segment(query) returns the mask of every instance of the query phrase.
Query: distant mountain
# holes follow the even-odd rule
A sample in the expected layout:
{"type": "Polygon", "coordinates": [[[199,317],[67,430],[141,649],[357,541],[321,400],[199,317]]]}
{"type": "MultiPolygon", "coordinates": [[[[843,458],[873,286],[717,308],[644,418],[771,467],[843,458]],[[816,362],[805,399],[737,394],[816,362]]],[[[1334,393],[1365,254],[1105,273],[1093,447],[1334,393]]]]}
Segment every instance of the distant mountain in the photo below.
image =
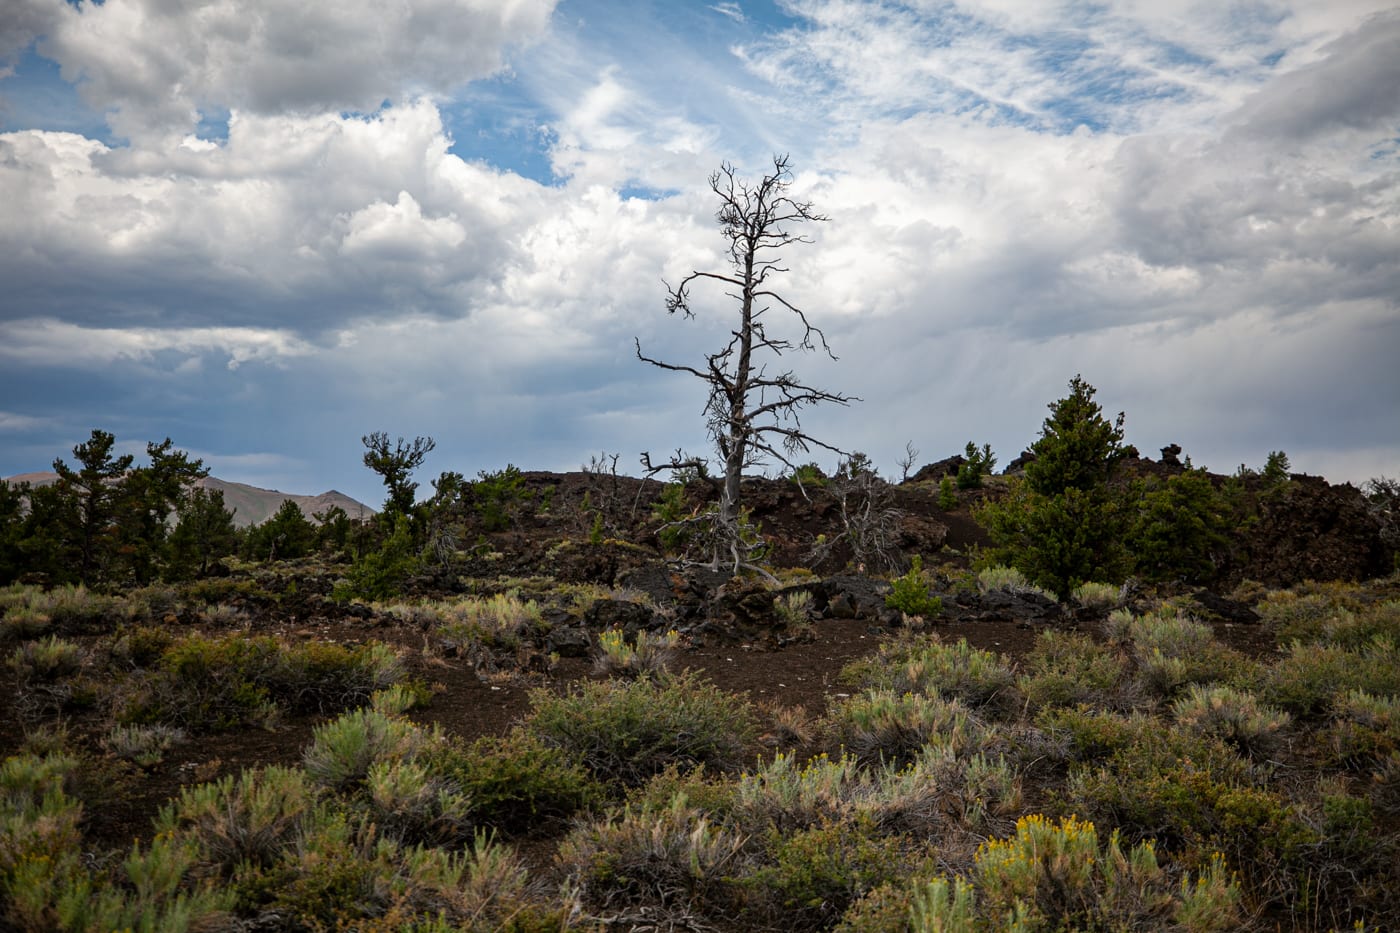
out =
{"type": "MultiPolygon", "coordinates": [[[[284,501],[293,500],[308,519],[314,522],[316,514],[335,506],[342,508],[351,519],[375,515],[376,510],[336,490],[332,490],[312,496],[286,493],[223,480],[211,476],[198,482],[199,486],[223,493],[225,506],[233,512],[235,526],[245,527],[263,522],[277,512],[284,501]]],[[[45,486],[57,481],[58,475],[52,472],[33,472],[7,477],[6,481],[12,484],[27,482],[32,486],[45,486]]]]}
{"type": "Polygon", "coordinates": [[[308,519],[315,521],[314,515],[337,505],[352,519],[367,517],[376,514],[376,510],[336,490],[327,491],[313,496],[292,494],[222,480],[211,476],[197,483],[210,491],[222,491],[224,498],[225,506],[234,512],[234,523],[240,527],[261,523],[276,513],[284,501],[293,500],[308,519]]]}

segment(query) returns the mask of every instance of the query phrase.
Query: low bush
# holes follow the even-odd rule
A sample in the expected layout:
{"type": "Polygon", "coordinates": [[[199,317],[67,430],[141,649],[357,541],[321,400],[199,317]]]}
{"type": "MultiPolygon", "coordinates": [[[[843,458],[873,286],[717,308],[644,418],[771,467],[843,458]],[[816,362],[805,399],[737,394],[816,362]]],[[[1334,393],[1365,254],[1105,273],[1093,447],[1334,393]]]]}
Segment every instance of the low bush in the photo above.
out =
{"type": "Polygon", "coordinates": [[[1378,637],[1355,650],[1333,645],[1306,645],[1298,641],[1291,644],[1288,656],[1270,667],[1262,676],[1258,692],[1262,699],[1303,719],[1316,719],[1332,708],[1337,699],[1349,691],[1358,690],[1377,696],[1400,696],[1400,643],[1385,637],[1378,637]]]}
{"type": "Polygon", "coordinates": [[[103,746],[113,755],[122,760],[129,761],[143,768],[153,767],[161,762],[169,750],[186,739],[184,730],[167,726],[117,725],[112,728],[102,740],[103,746]]]}
{"type": "MultiPolygon", "coordinates": [[[[402,664],[392,650],[378,643],[350,647],[314,641],[286,648],[271,636],[247,637],[236,634],[213,638],[195,634],[176,640],[161,648],[156,670],[146,676],[130,676],[117,692],[114,712],[120,723],[163,724],[194,730],[218,730],[243,725],[269,725],[284,711],[333,711],[368,701],[374,692],[392,684],[403,676],[402,664]]],[[[151,650],[164,642],[156,636],[150,649],[137,648],[132,641],[148,630],[138,629],[126,636],[126,653],[151,650]]]]}
{"type": "Polygon", "coordinates": [[[1128,661],[1122,654],[1084,634],[1045,629],[1037,636],[1035,645],[1023,661],[1023,672],[1017,679],[1017,686],[1034,709],[1055,706],[1073,707],[1084,704],[1102,706],[1110,703],[1127,674],[1128,661]]]}
{"type": "Polygon", "coordinates": [[[1292,720],[1286,712],[1261,703],[1252,694],[1223,685],[1203,686],[1193,685],[1184,696],[1178,698],[1173,707],[1175,720],[1180,727],[1197,734],[1217,737],[1249,757],[1265,757],[1280,746],[1283,732],[1292,720]]]}
{"type": "Polygon", "coordinates": [[[1326,730],[1333,761],[1346,767],[1364,770],[1375,768],[1392,755],[1400,751],[1400,696],[1377,696],[1362,690],[1352,689],[1336,698],[1333,707],[1333,720],[1326,730]]]}
{"type": "Polygon", "coordinates": [[[481,835],[464,851],[405,845],[380,834],[375,827],[330,812],[308,826],[297,846],[277,864],[248,874],[237,884],[244,911],[272,918],[285,930],[353,930],[359,933],[486,933],[490,931],[563,931],[573,903],[547,908],[534,903],[527,872],[513,852],[481,835]]]}
{"type": "Polygon", "coordinates": [[[700,765],[719,771],[736,769],[755,732],[755,719],[744,698],[724,692],[697,674],[690,672],[657,680],[581,682],[561,696],[541,688],[531,692],[532,710],[524,722],[525,730],[577,761],[599,780],[634,787],[670,765],[685,767],[700,765]]]}
{"type": "Polygon", "coordinates": [[[661,634],[652,634],[645,631],[638,631],[630,645],[623,630],[611,629],[600,633],[598,637],[598,652],[595,658],[595,671],[611,676],[636,677],[654,677],[663,673],[674,658],[680,643],[680,635],[674,630],[661,634]]]}
{"type": "Polygon", "coordinates": [[[785,592],[774,601],[774,610],[787,628],[801,630],[810,624],[813,599],[811,591],[803,589],[785,592]]]}
{"type": "Polygon", "coordinates": [[[4,610],[0,617],[0,644],[25,641],[38,637],[49,631],[52,625],[52,617],[49,613],[29,604],[16,604],[4,610]]]}
{"type": "Polygon", "coordinates": [[[80,585],[65,585],[43,593],[36,594],[30,604],[33,608],[50,617],[55,630],[63,634],[98,633],[106,630],[123,615],[122,601],[115,597],[95,593],[80,585]]]}
{"type": "Polygon", "coordinates": [[[1074,601],[1085,608],[1093,610],[1107,610],[1117,605],[1121,600],[1121,588],[1110,584],[1094,582],[1086,582],[1075,588],[1071,594],[1074,601]]]}
{"type": "Polygon", "coordinates": [[[470,839],[472,800],[451,782],[435,776],[426,765],[410,758],[379,759],[370,765],[364,778],[364,800],[375,825],[387,836],[401,843],[454,846],[470,839]]]}
{"type": "Polygon", "coordinates": [[[1309,853],[1319,840],[1296,806],[1281,793],[1260,787],[1250,765],[1216,739],[1191,736],[1174,729],[1165,731],[1144,730],[1132,744],[1118,749],[1101,764],[1072,767],[1064,798],[1068,809],[1115,828],[1131,841],[1157,839],[1180,855],[1183,865],[1203,870],[1214,853],[1223,853],[1256,898],[1292,904],[1307,886],[1303,881],[1309,853]]]}
{"type": "Polygon", "coordinates": [[[1294,641],[1319,642],[1330,640],[1326,632],[1354,621],[1356,613],[1362,606],[1353,591],[1327,588],[1309,593],[1301,588],[1293,590],[1278,590],[1270,592],[1254,607],[1263,624],[1271,630],[1280,644],[1287,645],[1294,641]]]}
{"type": "Polygon", "coordinates": [[[345,791],[362,785],[375,764],[413,756],[431,742],[433,737],[406,719],[390,716],[371,708],[364,708],[347,713],[317,728],[303,754],[303,765],[311,781],[318,786],[334,791],[345,791]]]}
{"type": "Polygon", "coordinates": [[[979,591],[983,593],[1002,592],[1040,596],[1052,600],[1056,599],[1053,594],[1035,585],[1017,568],[1000,565],[994,565],[978,571],[977,582],[979,591]]]}
{"type": "Polygon", "coordinates": [[[1019,706],[1019,699],[1015,694],[1015,676],[1008,663],[998,655],[971,647],[964,638],[953,645],[944,644],[938,636],[931,634],[908,636],[884,642],[873,656],[853,662],[844,669],[841,680],[858,688],[887,690],[899,694],[911,692],[959,700],[973,708],[999,714],[1009,714],[1019,706]]]}
{"type": "Polygon", "coordinates": [[[1109,634],[1127,642],[1129,650],[1137,666],[1136,684],[1145,696],[1170,701],[1190,685],[1229,681],[1241,677],[1250,665],[1241,655],[1216,640],[1210,626],[1166,608],[1136,617],[1125,610],[1112,612],[1106,625],[1109,634]]]}
{"type": "Polygon", "coordinates": [[[34,641],[29,641],[14,649],[5,662],[21,683],[50,683],[74,675],[81,666],[83,655],[82,649],[76,644],[54,635],[34,641]]]}
{"type": "Polygon", "coordinates": [[[938,878],[910,891],[910,929],[916,932],[1004,930],[1117,930],[1169,928],[1197,932],[1238,929],[1244,918],[1240,891],[1219,856],[1209,860],[1195,879],[1183,878],[1178,882],[1160,865],[1151,842],[1139,843],[1125,852],[1116,833],[1101,844],[1094,824],[1069,817],[1053,822],[1035,814],[1019,820],[1013,837],[985,842],[968,877],[938,878]]]}
{"type": "Polygon", "coordinates": [[[888,690],[871,690],[841,701],[828,716],[833,737],[863,764],[889,764],[903,766],[917,757],[928,743],[937,740],[963,746],[980,744],[987,730],[958,700],[912,693],[897,694],[888,690]]]}
{"type": "Polygon", "coordinates": [[[763,840],[763,863],[744,877],[741,882],[746,895],[746,910],[753,926],[781,925],[785,929],[810,930],[829,929],[854,902],[873,889],[908,878],[920,862],[909,856],[903,840],[882,832],[872,819],[857,816],[854,820],[821,822],[814,826],[786,834],[772,829],[763,840]]]}
{"type": "Polygon", "coordinates": [[[1014,813],[1021,800],[1020,781],[1005,761],[970,750],[958,751],[950,744],[930,745],[907,766],[861,767],[853,757],[821,755],[799,764],[795,757],[779,754],[739,780],[730,809],[734,820],[749,833],[780,832],[809,829],[822,823],[867,818],[894,834],[906,833],[923,839],[938,834],[950,852],[960,836],[984,834],[1014,813]]]}
{"type": "Polygon", "coordinates": [[[685,924],[710,912],[724,912],[733,904],[728,879],[735,873],[745,842],[743,837],[713,822],[679,794],[668,805],[657,808],[625,808],[576,827],[560,845],[558,860],[571,868],[571,880],[586,905],[623,923],[650,918],[665,918],[659,928],[698,928],[685,924]]]}
{"type": "Polygon", "coordinates": [[[482,736],[465,749],[454,743],[434,745],[418,755],[432,774],[445,778],[469,800],[473,823],[507,835],[521,834],[563,822],[601,798],[601,789],[579,763],[561,756],[526,729],[516,729],[503,736],[482,736]]]}
{"type": "Polygon", "coordinates": [[[1160,723],[1138,712],[1127,715],[1081,706],[1071,708],[1046,707],[1037,714],[1035,724],[1058,743],[1062,743],[1068,760],[1082,762],[1095,761],[1106,758],[1115,752],[1132,744],[1145,732],[1160,729],[1160,723]]]}
{"type": "Polygon", "coordinates": [[[905,575],[895,578],[892,582],[892,590],[885,598],[886,606],[910,617],[930,618],[941,614],[943,607],[941,598],[931,595],[928,582],[922,569],[922,558],[917,555],[913,559],[911,568],[905,575]]]}
{"type": "Polygon", "coordinates": [[[156,822],[157,833],[171,833],[195,843],[200,861],[216,869],[224,878],[230,878],[245,865],[271,866],[293,848],[314,805],[314,792],[304,773],[298,769],[270,766],[262,770],[244,770],[236,779],[231,774],[219,780],[183,789],[177,798],[162,808],[156,822]]]}

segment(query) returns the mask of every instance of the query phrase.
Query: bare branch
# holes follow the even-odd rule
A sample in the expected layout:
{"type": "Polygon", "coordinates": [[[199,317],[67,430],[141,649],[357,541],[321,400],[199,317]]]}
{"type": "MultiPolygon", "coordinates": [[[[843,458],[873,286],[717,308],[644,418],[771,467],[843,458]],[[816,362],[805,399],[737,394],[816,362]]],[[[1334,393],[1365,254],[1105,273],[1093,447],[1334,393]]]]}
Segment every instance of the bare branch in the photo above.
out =
{"type": "MultiPolygon", "coordinates": [[[[782,249],[812,241],[793,226],[827,220],[808,203],[789,196],[793,178],[787,155],[774,155],[772,171],[754,183],[741,178],[732,164],[724,161],[708,182],[720,202],[714,216],[726,241],[730,269],[722,272],[695,270],[667,289],[666,310],[694,317],[690,290],[698,283],[717,283],[738,306],[738,320],[725,347],[706,356],[704,366],[670,363],[645,356],[637,340],[637,359],[662,369],[688,374],[705,382],[708,388],[705,412],[709,434],[724,463],[720,500],[714,514],[710,545],[712,566],[729,563],[736,569],[752,566],[756,545],[744,528],[739,501],[742,470],[771,459],[791,467],[790,455],[817,447],[843,455],[839,448],[810,436],[801,427],[798,415],[805,407],[825,403],[845,405],[858,398],[805,385],[789,370],[773,378],[766,374],[763,359],[797,349],[824,352],[835,360],[823,331],[812,323],[807,314],[776,291],[772,283],[790,270],[781,257],[782,249]],[[773,310],[785,310],[795,317],[799,334],[795,339],[767,329],[766,323],[778,323],[788,317],[765,318],[773,310]]],[[[667,464],[653,465],[649,455],[642,455],[648,474],[689,465],[678,452],[667,464]]]]}

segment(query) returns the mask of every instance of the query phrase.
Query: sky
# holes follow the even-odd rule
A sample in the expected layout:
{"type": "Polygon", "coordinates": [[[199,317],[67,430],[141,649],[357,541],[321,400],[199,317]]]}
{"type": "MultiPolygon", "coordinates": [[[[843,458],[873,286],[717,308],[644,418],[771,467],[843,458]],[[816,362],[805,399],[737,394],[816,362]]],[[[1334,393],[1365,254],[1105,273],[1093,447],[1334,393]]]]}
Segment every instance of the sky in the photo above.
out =
{"type": "Polygon", "coordinates": [[[441,471],[570,470],[615,453],[619,472],[640,474],[640,453],[707,452],[700,381],[638,362],[634,340],[652,357],[694,366],[727,341],[737,307],[721,290],[697,289],[693,320],[666,314],[666,286],[693,271],[726,271],[710,176],[724,162],[755,181],[787,154],[794,195],[824,214],[786,254],[777,290],[823,329],[835,358],[790,352],[768,366],[861,401],[806,411],[802,427],[840,449],[865,452],[892,479],[909,444],[923,464],[989,442],[1004,465],[1035,440],[1051,404],[1080,373],[1146,456],[1176,442],[1196,465],[1227,474],[1284,450],[1295,470],[1353,483],[1400,474],[1400,19],[1392,0],[947,0],[628,0],[345,0],[329,5],[293,0],[0,0],[0,476],[45,469],[100,427],[131,453],[168,436],[224,479],[309,495],[333,488],[378,505],[384,490],[360,460],[370,431],[437,441],[418,475],[424,494],[441,471]]]}

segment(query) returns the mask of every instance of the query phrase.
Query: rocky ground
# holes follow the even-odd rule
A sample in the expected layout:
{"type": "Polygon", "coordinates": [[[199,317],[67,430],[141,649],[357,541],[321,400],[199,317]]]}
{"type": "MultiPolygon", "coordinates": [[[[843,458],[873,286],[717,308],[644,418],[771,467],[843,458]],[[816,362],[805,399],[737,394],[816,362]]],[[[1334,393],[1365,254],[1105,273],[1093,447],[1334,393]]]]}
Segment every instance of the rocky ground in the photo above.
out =
{"type": "MultiPolygon", "coordinates": [[[[948,465],[922,471],[914,482],[885,487],[879,507],[889,510],[893,554],[924,554],[945,610],[934,618],[912,622],[884,605],[890,567],[863,566],[845,543],[815,558],[813,549],[850,526],[850,511],[829,489],[803,489],[789,481],[755,480],[745,491],[783,586],[681,566],[660,556],[649,506],[660,484],[599,473],[525,474],[533,505],[514,517],[510,528],[481,541],[468,565],[455,567],[450,579],[418,581],[422,594],[484,594],[522,586],[547,606],[549,586],[591,584],[612,589],[580,616],[554,610],[546,637],[512,665],[493,667],[433,645],[430,633],[381,609],[330,600],[334,567],[280,568],[274,595],[232,597],[243,631],[351,643],[380,640],[400,647],[414,673],[434,687],[433,703],[414,715],[467,738],[503,733],[529,709],[529,692],[596,676],[591,655],[597,632],[610,628],[680,631],[684,646],[674,666],[698,670],[724,690],[745,693],[778,724],[821,716],[831,698],[846,692],[838,676],[847,663],[874,650],[880,639],[908,623],[923,626],[947,638],[1020,659],[1045,627],[1095,631],[1105,613],[1067,608],[1040,596],[977,592],[966,572],[970,554],[986,541],[968,508],[989,491],[963,492],[957,509],[947,512],[936,505],[937,480],[948,465]],[[794,626],[778,619],[773,602],[785,589],[811,592],[810,619],[794,626]],[[580,517],[584,497],[606,523],[602,542],[580,517]]],[[[1236,584],[1245,579],[1273,588],[1312,578],[1364,579],[1384,574],[1386,556],[1357,490],[1300,477],[1286,507],[1265,505],[1219,587],[1184,592],[1225,643],[1257,658],[1277,651],[1273,639],[1261,631],[1236,584]]],[[[257,765],[297,762],[320,717],[288,718],[272,731],[247,729],[199,737],[176,747],[161,764],[116,783],[105,805],[89,813],[88,839],[118,847],[149,835],[152,816],[180,787],[257,765]]],[[[32,729],[13,709],[14,685],[8,671],[0,688],[0,753],[17,749],[32,729]]],[[[77,712],[64,725],[77,739],[93,740],[100,723],[77,712]]],[[[193,614],[164,620],[184,630],[221,630],[193,614]]],[[[543,838],[523,843],[536,862],[547,862],[550,840],[543,838]]],[[[687,489],[687,506],[698,509],[709,493],[699,482],[687,489]]],[[[99,634],[72,632],[68,636],[95,641],[99,634]]]]}

